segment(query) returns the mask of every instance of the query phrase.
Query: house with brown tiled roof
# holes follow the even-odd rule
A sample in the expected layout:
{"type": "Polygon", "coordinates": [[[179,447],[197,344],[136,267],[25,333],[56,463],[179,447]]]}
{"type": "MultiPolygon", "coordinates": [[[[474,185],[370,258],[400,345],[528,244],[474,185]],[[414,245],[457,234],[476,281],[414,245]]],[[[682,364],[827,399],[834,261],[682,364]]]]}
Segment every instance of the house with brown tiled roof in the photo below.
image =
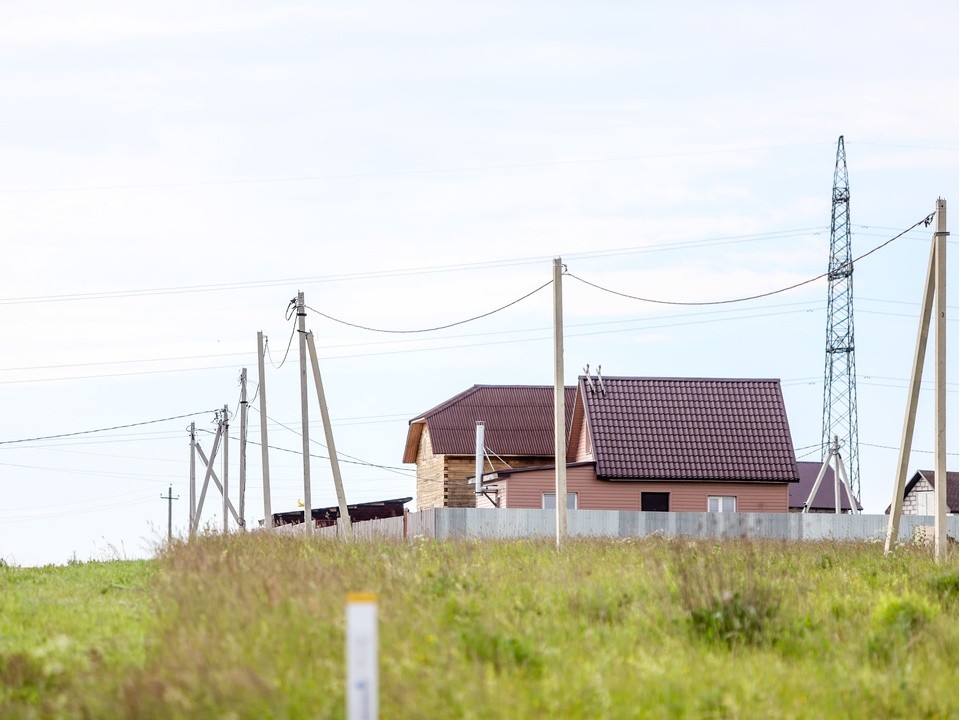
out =
{"type": "MultiPolygon", "coordinates": [[[[935,512],[935,472],[931,470],[918,470],[905,485],[902,512],[907,515],[922,515],[933,516],[935,512]]],[[[947,471],[946,498],[947,514],[957,514],[960,510],[960,474],[956,471],[947,471]]],[[[885,512],[890,513],[889,505],[885,512]]]]}
{"type": "MultiPolygon", "coordinates": [[[[799,483],[791,484],[789,490],[789,508],[791,512],[801,512],[810,495],[822,466],[822,462],[797,461],[799,483]]],[[[820,486],[810,505],[808,512],[817,513],[836,513],[835,483],[833,467],[829,465],[820,486]]],[[[851,512],[851,506],[845,490],[841,486],[840,493],[841,514],[851,512]]],[[[862,511],[862,506],[858,504],[858,509],[862,511]]]]}
{"type": "MultiPolygon", "coordinates": [[[[568,438],[567,503],[569,508],[705,512],[788,512],[790,486],[800,480],[779,380],[616,377],[594,378],[582,376],[578,382],[568,438]]],[[[555,501],[555,470],[550,462],[540,467],[511,467],[484,474],[481,487],[502,507],[553,508],[555,501]]]]}
{"type": "MultiPolygon", "coordinates": [[[[537,466],[554,463],[554,413],[553,386],[475,385],[409,421],[403,463],[416,463],[416,509],[439,507],[475,507],[477,503],[476,487],[466,479],[475,475],[476,422],[485,422],[484,443],[488,451],[486,466],[491,470],[537,466]]],[[[576,390],[569,386],[566,395],[568,429],[576,390]]]]}

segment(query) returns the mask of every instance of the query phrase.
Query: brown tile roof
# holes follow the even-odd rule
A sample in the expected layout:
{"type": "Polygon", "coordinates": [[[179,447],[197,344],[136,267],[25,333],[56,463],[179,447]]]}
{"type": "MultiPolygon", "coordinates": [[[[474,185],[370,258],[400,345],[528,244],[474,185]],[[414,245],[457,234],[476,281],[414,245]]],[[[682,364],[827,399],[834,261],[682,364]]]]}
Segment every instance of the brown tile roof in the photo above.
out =
{"type": "MultiPolygon", "coordinates": [[[[502,456],[552,456],[554,452],[554,404],[552,386],[476,385],[410,421],[403,462],[415,462],[418,443],[425,424],[428,428],[434,454],[459,455],[475,455],[476,421],[485,421],[485,444],[493,452],[502,456]]],[[[567,386],[565,398],[566,425],[569,430],[576,388],[567,386]]]]}
{"type": "MultiPolygon", "coordinates": [[[[789,485],[789,508],[794,509],[802,509],[807,500],[814,485],[823,462],[798,461],[799,483],[789,485]]],[[[810,509],[824,511],[824,510],[835,511],[834,478],[833,467],[829,466],[816,495],[812,501],[810,509]]],[[[850,504],[845,491],[841,487],[841,510],[850,511],[850,504]]],[[[862,508],[858,501],[858,509],[862,508]]]]}
{"type": "Polygon", "coordinates": [[[743,480],[793,482],[798,480],[796,461],[779,379],[716,379],[603,377],[604,392],[592,391],[581,376],[578,391],[582,397],[596,461],[598,478],[614,479],[715,480],[743,480]]]}

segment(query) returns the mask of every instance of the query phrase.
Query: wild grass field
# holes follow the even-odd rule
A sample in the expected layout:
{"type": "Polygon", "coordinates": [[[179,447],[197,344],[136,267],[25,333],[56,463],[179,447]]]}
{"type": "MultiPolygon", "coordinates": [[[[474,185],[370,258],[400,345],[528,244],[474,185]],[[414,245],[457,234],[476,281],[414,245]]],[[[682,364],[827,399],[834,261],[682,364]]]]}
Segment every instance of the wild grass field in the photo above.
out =
{"type": "Polygon", "coordinates": [[[95,562],[43,568],[0,567],[0,718],[344,718],[344,598],[351,591],[375,591],[379,598],[381,651],[381,718],[956,718],[958,714],[958,584],[956,552],[942,565],[935,564],[927,551],[907,547],[886,558],[875,544],[681,541],[664,539],[571,541],[562,554],[543,542],[478,542],[344,543],[257,534],[205,537],[193,543],[175,543],[152,561],[95,562]]]}

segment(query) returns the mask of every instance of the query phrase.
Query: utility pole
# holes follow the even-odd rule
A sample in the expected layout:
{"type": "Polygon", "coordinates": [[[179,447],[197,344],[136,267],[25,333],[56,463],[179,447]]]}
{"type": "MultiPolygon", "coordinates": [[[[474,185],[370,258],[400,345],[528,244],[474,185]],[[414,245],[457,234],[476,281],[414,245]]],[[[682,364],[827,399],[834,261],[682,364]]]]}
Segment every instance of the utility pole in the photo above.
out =
{"type": "Polygon", "coordinates": [[[265,366],[264,357],[264,339],[262,331],[258,331],[257,335],[258,345],[258,365],[259,381],[258,388],[259,402],[261,458],[263,485],[264,527],[273,530],[273,519],[271,502],[270,479],[268,453],[267,418],[266,405],[265,366]]]}
{"type": "Polygon", "coordinates": [[[190,447],[189,470],[189,519],[188,532],[191,539],[195,536],[196,518],[196,448],[195,423],[192,421],[189,427],[190,447]]]}
{"type": "Polygon", "coordinates": [[[222,435],[223,441],[222,462],[223,460],[222,481],[222,497],[223,531],[226,535],[228,531],[229,519],[228,471],[229,437],[229,410],[228,405],[224,405],[221,419],[223,430],[222,435]]]}
{"type": "Polygon", "coordinates": [[[353,528],[346,501],[334,438],[323,387],[314,340],[312,332],[307,332],[306,337],[314,376],[314,380],[324,428],[326,442],[337,496],[340,515],[339,521],[343,532],[347,539],[353,540],[353,528]]]}
{"type": "Polygon", "coordinates": [[[852,491],[857,498],[861,497],[859,465],[853,299],[852,277],[853,273],[850,215],[850,192],[843,136],[839,136],[833,184],[830,247],[828,270],[828,297],[822,428],[822,457],[828,457],[834,435],[838,435],[845,446],[852,491]]]}
{"type": "Polygon", "coordinates": [[[307,396],[308,390],[306,349],[305,306],[303,292],[298,292],[296,300],[296,310],[298,326],[299,344],[301,405],[301,424],[304,492],[304,517],[305,533],[309,536],[313,534],[312,508],[310,470],[309,419],[307,396]]]}
{"type": "Polygon", "coordinates": [[[172,485],[169,485],[168,493],[165,497],[162,493],[160,498],[167,500],[168,504],[168,544],[172,542],[172,500],[179,500],[179,496],[172,496],[172,485]]]}
{"type": "Polygon", "coordinates": [[[243,368],[240,376],[241,394],[240,405],[239,472],[239,525],[242,531],[246,529],[245,508],[246,475],[247,413],[248,409],[247,394],[247,369],[243,368]]]}
{"type": "Polygon", "coordinates": [[[567,506],[565,410],[565,396],[563,352],[562,276],[563,272],[562,259],[558,257],[554,259],[553,266],[554,332],[554,377],[555,433],[556,543],[557,551],[561,550],[567,534],[567,506]]]}
{"type": "Polygon", "coordinates": [[[946,229],[946,201],[938,197],[936,216],[937,220],[937,228],[934,241],[936,256],[936,331],[935,362],[935,496],[935,560],[942,563],[946,556],[947,547],[946,524],[946,494],[947,490],[946,457],[947,448],[946,427],[946,359],[947,350],[946,295],[947,259],[946,246],[948,233],[946,229]]]}
{"type": "Polygon", "coordinates": [[[934,553],[937,561],[942,561],[946,553],[946,294],[946,242],[949,234],[946,229],[946,200],[938,198],[936,208],[936,230],[933,237],[921,305],[920,317],[895,480],[885,543],[885,553],[890,554],[898,538],[906,479],[913,439],[923,368],[933,311],[936,305],[935,380],[935,431],[934,446],[935,460],[934,483],[935,504],[934,519],[934,553]]]}

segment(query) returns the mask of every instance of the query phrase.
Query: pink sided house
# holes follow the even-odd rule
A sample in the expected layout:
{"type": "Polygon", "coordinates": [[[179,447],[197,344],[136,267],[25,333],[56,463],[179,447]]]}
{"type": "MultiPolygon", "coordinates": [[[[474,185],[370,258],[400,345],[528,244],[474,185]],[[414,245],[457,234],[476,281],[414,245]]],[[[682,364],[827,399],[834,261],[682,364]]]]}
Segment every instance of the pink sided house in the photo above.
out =
{"type": "MultiPolygon", "coordinates": [[[[799,481],[799,475],[779,379],[707,379],[580,376],[578,383],[568,439],[567,502],[569,508],[704,512],[789,512],[789,487],[799,481]]],[[[483,474],[483,495],[497,508],[555,508],[555,468],[551,465],[536,467],[510,467],[483,474]]]]}

